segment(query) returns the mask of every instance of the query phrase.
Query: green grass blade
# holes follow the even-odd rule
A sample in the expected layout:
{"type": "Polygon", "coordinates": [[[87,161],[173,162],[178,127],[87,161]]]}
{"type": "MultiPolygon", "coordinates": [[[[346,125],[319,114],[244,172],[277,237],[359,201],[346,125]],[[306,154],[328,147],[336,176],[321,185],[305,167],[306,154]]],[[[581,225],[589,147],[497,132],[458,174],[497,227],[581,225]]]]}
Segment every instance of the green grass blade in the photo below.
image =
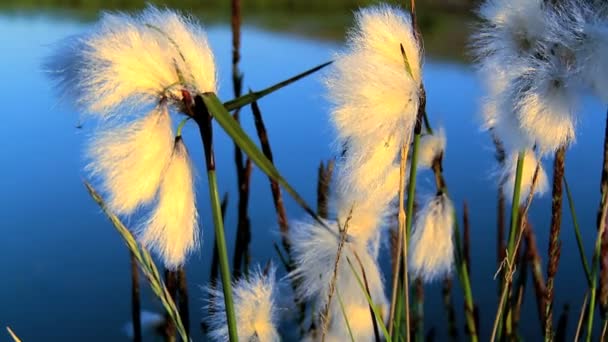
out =
{"type": "Polygon", "coordinates": [[[148,251],[144,248],[140,247],[131,233],[116,215],[110,212],[103,199],[95,189],[86,180],[84,184],[93,200],[99,205],[102,210],[110,220],[115,228],[117,230],[136,259],[143,273],[149,281],[151,288],[160,301],[175,325],[178,332],[183,341],[189,341],[187,334],[176,306],[161,278],[157,268],[154,263],[148,251]]]}
{"type": "Polygon", "coordinates": [[[567,181],[565,175],[564,175],[563,179],[567,196],[568,202],[569,207],[573,224],[578,249],[581,260],[585,273],[589,287],[591,287],[592,280],[591,273],[585,253],[582,238],[578,221],[574,204],[573,196],[572,195],[567,181]]]}
{"type": "Polygon", "coordinates": [[[389,333],[383,321],[382,314],[378,308],[373,302],[365,287],[361,278],[357,272],[352,264],[351,260],[347,256],[347,261],[353,273],[356,278],[358,284],[364,294],[367,301],[369,305],[372,309],[378,325],[380,328],[384,336],[386,341],[391,341],[389,333]]]}
{"type": "Polygon", "coordinates": [[[232,283],[230,277],[230,269],[228,261],[228,257],[224,234],[223,219],[221,208],[221,202],[217,185],[216,175],[214,170],[208,170],[207,174],[208,176],[209,193],[212,210],[215,232],[219,258],[220,274],[222,279],[225,307],[229,332],[230,341],[234,342],[238,340],[235,311],[232,296],[232,283]]]}
{"type": "Polygon", "coordinates": [[[284,178],[258,147],[233,118],[226,107],[222,104],[217,96],[213,93],[206,93],[201,96],[210,113],[224,130],[242,150],[255,164],[259,168],[267,175],[278,182],[294,199],[305,211],[323,226],[327,228],[326,224],[320,219],[316,213],[284,178]]]}
{"type": "Polygon", "coordinates": [[[225,108],[229,111],[233,111],[249,104],[286,86],[299,80],[318,71],[334,62],[330,61],[319,65],[304,72],[269,87],[260,91],[250,93],[224,103],[225,108]]]}
{"type": "Polygon", "coordinates": [[[351,342],[355,342],[354,336],[352,332],[351,328],[344,306],[343,301],[338,288],[336,286],[336,292],[340,307],[343,316],[346,324],[351,341],[351,342]]]}

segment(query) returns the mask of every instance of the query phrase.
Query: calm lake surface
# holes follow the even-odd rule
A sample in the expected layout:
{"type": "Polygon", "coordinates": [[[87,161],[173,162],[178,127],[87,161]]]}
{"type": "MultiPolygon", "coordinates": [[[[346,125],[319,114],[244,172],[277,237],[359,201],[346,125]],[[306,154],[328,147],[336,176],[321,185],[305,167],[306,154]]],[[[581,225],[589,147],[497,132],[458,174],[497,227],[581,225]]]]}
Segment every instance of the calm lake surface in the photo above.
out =
{"type": "MultiPolygon", "coordinates": [[[[83,130],[75,128],[81,123],[78,112],[59,101],[41,65],[55,43],[68,36],[86,31],[91,24],[66,15],[28,14],[0,12],[0,77],[0,98],[2,102],[0,122],[0,268],[3,277],[0,286],[0,327],[10,325],[24,341],[127,341],[122,325],[130,320],[130,284],[128,252],[118,234],[85,191],[82,152],[92,125],[85,121],[83,130]]],[[[424,73],[430,119],[435,126],[445,126],[448,142],[444,168],[453,199],[461,211],[463,201],[467,201],[471,214],[472,272],[474,296],[480,311],[482,340],[489,336],[497,302],[496,283],[493,279],[496,268],[496,183],[494,149],[490,137],[477,127],[481,88],[471,66],[460,60],[431,57],[426,60],[424,73]]],[[[260,101],[277,166],[309,203],[316,203],[316,181],[318,163],[334,156],[334,132],[328,121],[328,108],[321,80],[322,74],[317,74],[260,101]]],[[[341,42],[290,33],[282,34],[247,25],[243,28],[241,68],[245,75],[244,86],[259,89],[328,60],[341,48],[341,42]]],[[[595,220],[599,198],[599,188],[605,109],[601,103],[586,100],[583,106],[576,144],[568,151],[566,173],[572,188],[586,249],[589,256],[595,236],[595,220]]],[[[203,314],[204,301],[200,286],[207,284],[213,235],[199,136],[195,126],[188,124],[183,135],[200,174],[197,180],[198,200],[204,242],[202,248],[187,264],[194,340],[203,340],[198,324],[203,314]]],[[[577,250],[569,212],[565,210],[562,229],[562,256],[556,282],[556,320],[565,305],[570,305],[568,327],[572,336],[587,287],[577,250]]],[[[271,243],[280,240],[267,177],[255,170],[252,177],[252,188],[249,212],[253,229],[251,248],[252,261],[264,264],[270,259],[278,260],[271,243]]],[[[232,143],[218,128],[215,142],[220,191],[229,193],[228,216],[226,220],[227,239],[231,256],[236,226],[237,196],[232,143]]],[[[231,39],[229,27],[221,22],[207,26],[210,43],[214,50],[220,75],[220,96],[227,101],[232,95],[230,68],[231,39]]],[[[437,341],[446,337],[446,318],[441,299],[441,285],[437,284],[425,288],[425,329],[435,328],[437,341]]],[[[550,213],[550,194],[533,202],[530,214],[545,267],[550,213]]],[[[532,288],[528,287],[521,323],[521,333],[526,340],[536,340],[540,335],[532,288]]],[[[144,285],[142,308],[149,311],[162,312],[162,308],[144,285]]],[[[420,195],[432,193],[435,185],[427,171],[420,176],[420,195]]],[[[304,214],[288,196],[284,196],[291,221],[304,218],[304,214]]],[[[459,335],[464,337],[461,292],[455,288],[459,335]]],[[[242,113],[244,127],[253,134],[253,122],[248,110],[242,113]]],[[[550,169],[553,161],[544,160],[545,168],[550,169]]]]}

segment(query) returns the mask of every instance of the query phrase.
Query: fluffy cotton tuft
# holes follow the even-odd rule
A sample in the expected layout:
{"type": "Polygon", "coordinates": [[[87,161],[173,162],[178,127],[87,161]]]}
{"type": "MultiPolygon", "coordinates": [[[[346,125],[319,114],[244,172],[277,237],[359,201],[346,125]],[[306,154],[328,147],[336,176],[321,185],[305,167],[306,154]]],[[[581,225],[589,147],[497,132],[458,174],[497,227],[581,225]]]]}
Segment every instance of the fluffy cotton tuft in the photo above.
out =
{"type": "MultiPolygon", "coordinates": [[[[326,81],[331,101],[335,104],[332,117],[341,139],[360,140],[364,143],[384,141],[393,134],[403,134],[410,131],[414,123],[417,110],[421,78],[421,57],[420,48],[414,34],[409,14],[395,7],[383,5],[360,10],[355,16],[356,24],[348,36],[348,50],[337,57],[331,73],[326,81]],[[404,48],[410,72],[402,54],[400,44],[404,48]]],[[[397,139],[398,144],[405,139],[401,137],[397,139]]]]}
{"type": "MultiPolygon", "coordinates": [[[[296,223],[291,230],[291,249],[295,265],[295,269],[290,275],[298,285],[296,292],[297,297],[302,300],[314,300],[317,316],[321,314],[327,303],[330,283],[332,279],[339,242],[339,231],[337,223],[326,221],[327,226],[331,228],[331,232],[317,223],[302,222],[296,223]]],[[[383,283],[378,264],[370,253],[367,243],[354,239],[345,242],[338,266],[336,286],[345,305],[347,315],[356,341],[363,341],[373,339],[373,328],[367,300],[348,262],[349,259],[361,278],[360,268],[354,253],[359,256],[367,278],[372,300],[379,308],[386,309],[388,304],[383,288],[383,283]],[[367,308],[367,315],[362,314],[363,308],[367,308]]],[[[348,331],[335,292],[329,310],[330,320],[330,335],[338,336],[343,339],[349,339],[348,331]]]]}
{"type": "Polygon", "coordinates": [[[543,0],[488,0],[483,3],[478,12],[482,22],[473,38],[473,47],[478,58],[496,57],[507,62],[511,62],[522,56],[526,56],[534,53],[535,48],[548,31],[546,24],[547,17],[543,7],[543,0]]]}
{"type": "Polygon", "coordinates": [[[164,97],[181,99],[181,88],[197,92],[216,91],[216,72],[212,53],[208,45],[205,33],[194,19],[184,17],[170,10],[160,10],[150,6],[138,16],[132,16],[122,13],[105,13],[91,34],[73,38],[63,46],[50,61],[49,68],[53,77],[57,79],[65,93],[76,96],[76,101],[90,112],[99,114],[103,117],[113,114],[124,105],[136,106],[154,104],[164,97]]]}
{"type": "Polygon", "coordinates": [[[454,220],[453,221],[454,209],[452,203],[446,194],[441,194],[430,199],[416,216],[416,219],[411,239],[409,257],[409,264],[410,270],[415,277],[419,277],[426,282],[431,282],[450,274],[453,268],[454,256],[454,246],[452,241],[454,220]]]}
{"type": "MultiPolygon", "coordinates": [[[[238,339],[244,341],[279,342],[280,338],[277,330],[278,320],[278,314],[276,304],[278,294],[274,267],[270,267],[265,274],[260,268],[250,272],[248,279],[242,278],[232,286],[238,339]]],[[[209,327],[208,335],[212,341],[229,341],[228,325],[227,325],[223,290],[219,288],[210,287],[206,289],[211,295],[209,306],[211,313],[206,320],[209,327]]]]}
{"type": "Polygon", "coordinates": [[[174,269],[183,264],[187,255],[196,248],[198,241],[198,215],[196,207],[196,199],[191,165],[187,150],[180,136],[175,141],[175,145],[171,159],[164,173],[160,187],[156,206],[140,230],[138,236],[142,245],[159,254],[168,269],[174,269]]]}
{"type": "Polygon", "coordinates": [[[337,216],[342,223],[350,216],[348,235],[361,241],[369,241],[376,236],[389,213],[390,207],[390,203],[398,196],[400,173],[399,165],[392,165],[383,173],[375,172],[380,182],[375,185],[364,188],[359,188],[349,183],[349,181],[354,181],[349,176],[345,176],[339,180],[336,189],[336,204],[337,216]]]}
{"type": "Polygon", "coordinates": [[[140,206],[151,201],[156,194],[162,178],[163,173],[170,161],[174,145],[174,136],[167,107],[161,105],[142,118],[126,125],[112,128],[96,134],[91,141],[87,150],[87,155],[91,162],[86,167],[92,176],[101,178],[103,188],[108,195],[108,204],[112,211],[121,214],[131,214],[140,206]]]}
{"type": "Polygon", "coordinates": [[[432,134],[428,134],[421,137],[419,151],[417,168],[431,168],[434,160],[439,157],[443,155],[446,145],[446,139],[444,130],[445,129],[441,128],[432,134]]]}
{"type": "Polygon", "coordinates": [[[577,103],[577,91],[575,85],[571,83],[567,75],[568,67],[564,65],[556,65],[558,61],[552,63],[542,62],[512,82],[511,86],[504,94],[503,111],[513,110],[522,133],[529,141],[533,142],[542,153],[553,152],[559,148],[572,142],[575,137],[575,127],[577,103]]]}
{"type": "MultiPolygon", "coordinates": [[[[520,205],[526,203],[532,184],[533,178],[537,164],[539,165],[539,170],[536,184],[534,190],[534,195],[542,195],[547,191],[548,185],[547,175],[544,169],[532,150],[526,150],[524,159],[520,197],[520,205]]],[[[506,199],[510,201],[512,200],[516,174],[518,153],[512,153],[507,159],[503,169],[501,179],[504,179],[503,192],[506,199]]]]}

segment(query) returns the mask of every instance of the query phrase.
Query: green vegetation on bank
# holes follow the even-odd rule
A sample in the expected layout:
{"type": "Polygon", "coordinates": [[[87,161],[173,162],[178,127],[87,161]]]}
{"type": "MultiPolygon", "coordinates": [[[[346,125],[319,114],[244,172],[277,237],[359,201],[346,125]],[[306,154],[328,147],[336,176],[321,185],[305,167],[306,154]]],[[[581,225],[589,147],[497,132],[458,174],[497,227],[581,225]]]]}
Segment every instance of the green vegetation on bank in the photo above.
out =
{"type": "MultiPolygon", "coordinates": [[[[344,39],[345,27],[350,27],[352,22],[352,10],[358,7],[378,3],[377,0],[249,0],[241,4],[247,14],[244,18],[246,24],[258,26],[269,30],[332,41],[340,41],[344,39]]],[[[94,21],[102,10],[120,10],[133,11],[141,9],[148,3],[184,10],[199,16],[208,25],[229,23],[230,2],[223,0],[97,0],[3,0],[0,4],[0,12],[16,12],[22,14],[35,14],[44,13],[61,17],[77,18],[84,21],[94,21]]],[[[472,11],[475,1],[469,0],[433,0],[420,5],[419,22],[421,29],[425,36],[425,48],[430,56],[462,61],[466,60],[462,47],[465,43],[471,26],[472,11]]]]}

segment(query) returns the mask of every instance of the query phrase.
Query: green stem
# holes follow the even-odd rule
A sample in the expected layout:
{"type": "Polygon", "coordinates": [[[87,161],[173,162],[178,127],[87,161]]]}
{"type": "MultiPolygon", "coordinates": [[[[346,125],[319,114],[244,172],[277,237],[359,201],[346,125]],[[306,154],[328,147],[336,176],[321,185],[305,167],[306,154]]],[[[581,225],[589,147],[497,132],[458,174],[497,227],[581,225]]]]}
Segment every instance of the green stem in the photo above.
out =
{"type": "Polygon", "coordinates": [[[235,312],[232,296],[232,285],[226,244],[225,240],[221,204],[217,183],[213,147],[213,141],[212,118],[203,100],[200,96],[196,96],[193,117],[199,127],[203,144],[207,169],[208,186],[216,239],[216,243],[219,259],[220,273],[223,286],[224,300],[230,341],[234,342],[238,341],[235,312]]]}
{"type": "Polygon", "coordinates": [[[418,119],[413,140],[412,154],[410,166],[410,172],[408,184],[408,193],[406,209],[406,224],[403,245],[404,250],[403,257],[404,261],[403,274],[404,272],[403,292],[405,301],[404,305],[405,315],[405,322],[406,336],[409,336],[410,321],[409,312],[410,309],[409,304],[410,300],[409,295],[409,283],[407,267],[407,257],[406,253],[409,249],[409,243],[413,220],[416,183],[418,158],[420,141],[420,122],[418,119]]]}
{"type": "Polygon", "coordinates": [[[574,201],[565,175],[564,175],[563,179],[567,196],[570,211],[573,223],[574,230],[578,248],[579,254],[585,273],[589,288],[591,286],[592,281],[591,272],[588,263],[587,257],[586,257],[582,240],[582,237],[574,205],[574,201]]]}
{"type": "Polygon", "coordinates": [[[590,298],[588,310],[587,333],[586,341],[589,342],[591,341],[593,326],[595,304],[597,289],[597,275],[599,267],[599,263],[602,239],[605,230],[606,222],[605,224],[606,218],[607,206],[608,202],[606,196],[607,192],[602,195],[602,206],[598,232],[595,244],[594,252],[592,260],[592,270],[591,279],[590,298]]]}
{"type": "Polygon", "coordinates": [[[182,120],[181,120],[177,127],[177,131],[176,135],[177,137],[181,137],[182,136],[182,132],[183,128],[187,122],[190,118],[191,117],[188,117],[182,120]]]}
{"type": "MultiPolygon", "coordinates": [[[[506,273],[515,271],[510,269],[515,260],[515,240],[520,229],[519,218],[519,206],[521,191],[522,176],[525,156],[525,151],[519,151],[516,168],[516,174],[514,184],[511,211],[511,220],[506,259],[506,265],[503,264],[503,274],[505,275],[503,278],[503,295],[500,297],[504,297],[499,305],[495,319],[496,320],[495,324],[498,328],[495,332],[499,341],[502,333],[502,322],[503,312],[510,301],[509,299],[510,285],[513,274],[506,273]]],[[[510,322],[507,322],[507,331],[510,327],[510,322]]]]}
{"type": "Polygon", "coordinates": [[[238,339],[236,324],[236,320],[232,296],[232,291],[230,270],[228,260],[228,255],[225,240],[219,193],[217,183],[215,170],[208,171],[209,194],[212,207],[212,212],[216,238],[216,244],[218,249],[220,272],[223,286],[224,298],[227,320],[229,331],[229,337],[231,342],[236,342],[238,339]]]}
{"type": "Polygon", "coordinates": [[[525,153],[524,151],[520,151],[518,155],[516,170],[516,175],[514,185],[512,202],[511,211],[511,221],[509,237],[507,251],[508,249],[508,258],[514,259],[513,251],[515,247],[515,239],[517,235],[518,231],[519,223],[519,204],[520,200],[521,190],[522,177],[525,153]]]}

